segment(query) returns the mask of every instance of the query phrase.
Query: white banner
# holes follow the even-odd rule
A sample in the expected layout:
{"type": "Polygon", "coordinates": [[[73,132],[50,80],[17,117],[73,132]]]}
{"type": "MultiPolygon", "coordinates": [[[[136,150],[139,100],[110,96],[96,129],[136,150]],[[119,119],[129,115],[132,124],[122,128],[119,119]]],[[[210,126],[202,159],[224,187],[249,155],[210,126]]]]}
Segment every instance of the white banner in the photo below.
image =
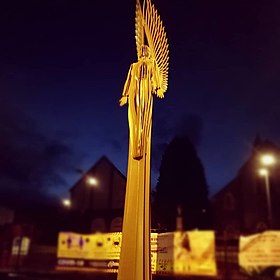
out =
{"type": "Polygon", "coordinates": [[[265,267],[272,266],[280,266],[280,231],[265,231],[265,232],[258,234],[247,236],[241,236],[239,242],[239,265],[242,267],[261,266],[265,267]]]}

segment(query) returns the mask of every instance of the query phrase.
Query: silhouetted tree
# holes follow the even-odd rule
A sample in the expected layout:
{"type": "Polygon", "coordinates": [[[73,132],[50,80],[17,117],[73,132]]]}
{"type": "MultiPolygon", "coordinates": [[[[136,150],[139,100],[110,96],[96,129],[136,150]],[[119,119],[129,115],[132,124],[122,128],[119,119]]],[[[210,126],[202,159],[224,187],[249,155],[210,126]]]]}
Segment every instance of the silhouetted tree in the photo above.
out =
{"type": "Polygon", "coordinates": [[[183,223],[183,229],[190,229],[197,228],[202,229],[209,228],[210,224],[209,219],[210,215],[209,212],[208,187],[204,173],[204,169],[193,145],[186,136],[177,136],[170,142],[165,151],[162,158],[159,178],[154,195],[153,210],[153,227],[163,227],[167,230],[172,231],[176,229],[176,218],[178,215],[178,209],[180,209],[183,223]]]}

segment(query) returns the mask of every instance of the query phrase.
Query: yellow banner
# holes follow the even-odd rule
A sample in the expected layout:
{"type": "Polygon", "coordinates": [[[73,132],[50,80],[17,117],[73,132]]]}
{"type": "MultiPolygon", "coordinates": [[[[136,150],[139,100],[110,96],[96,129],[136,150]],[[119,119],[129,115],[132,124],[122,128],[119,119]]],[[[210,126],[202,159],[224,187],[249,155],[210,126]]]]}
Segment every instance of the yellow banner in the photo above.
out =
{"type": "Polygon", "coordinates": [[[157,254],[155,254],[156,260],[156,268],[155,273],[158,274],[171,274],[169,273],[180,275],[204,275],[213,276],[217,275],[217,270],[215,258],[215,240],[213,231],[190,231],[188,232],[183,232],[163,233],[158,235],[158,241],[157,254]]]}
{"type": "Polygon", "coordinates": [[[121,232],[112,233],[96,234],[91,234],[87,235],[75,233],[69,232],[71,233],[59,233],[57,257],[60,258],[85,259],[92,260],[110,260],[114,259],[118,260],[120,255],[121,232]]]}
{"type": "MultiPolygon", "coordinates": [[[[152,273],[157,274],[201,275],[215,276],[217,273],[215,258],[215,240],[213,231],[192,231],[188,232],[175,232],[158,234],[156,233],[151,233],[151,263],[152,273]]],[[[58,250],[57,254],[59,267],[75,267],[84,268],[88,267],[117,268],[120,255],[121,243],[121,232],[98,234],[93,234],[87,235],[69,232],[71,233],[60,233],[58,240],[58,250]]]]}

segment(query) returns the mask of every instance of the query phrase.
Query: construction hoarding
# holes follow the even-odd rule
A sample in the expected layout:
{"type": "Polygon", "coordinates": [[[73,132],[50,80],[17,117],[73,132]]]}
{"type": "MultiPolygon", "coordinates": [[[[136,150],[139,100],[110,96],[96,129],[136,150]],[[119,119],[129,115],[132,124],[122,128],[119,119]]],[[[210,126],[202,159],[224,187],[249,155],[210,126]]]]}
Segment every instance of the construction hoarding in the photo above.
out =
{"type": "MultiPolygon", "coordinates": [[[[165,274],[170,275],[174,274],[183,275],[200,275],[215,276],[217,273],[215,257],[215,240],[213,231],[187,231],[189,232],[151,233],[151,265],[153,274],[165,274]]],[[[117,272],[119,261],[121,246],[121,232],[93,234],[87,235],[69,232],[64,232],[59,234],[57,256],[58,260],[57,265],[57,269],[88,269],[111,272],[117,272]]]]}

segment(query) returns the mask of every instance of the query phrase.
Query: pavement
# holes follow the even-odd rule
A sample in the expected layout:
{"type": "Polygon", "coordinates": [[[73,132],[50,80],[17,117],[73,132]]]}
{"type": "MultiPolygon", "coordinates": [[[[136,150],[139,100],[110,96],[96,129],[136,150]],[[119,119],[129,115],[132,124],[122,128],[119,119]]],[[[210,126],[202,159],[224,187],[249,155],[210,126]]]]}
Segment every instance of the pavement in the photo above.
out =
{"type": "MultiPolygon", "coordinates": [[[[0,280],[67,280],[117,280],[117,273],[108,273],[93,271],[92,270],[86,271],[75,271],[57,270],[53,269],[49,270],[36,269],[26,269],[22,267],[22,268],[15,270],[14,268],[4,269],[0,269],[0,280]]],[[[155,280],[244,280],[253,279],[240,274],[238,275],[229,275],[226,277],[221,275],[214,277],[186,276],[177,276],[153,275],[152,279],[155,280]]]]}
{"type": "MultiPolygon", "coordinates": [[[[31,271],[21,270],[17,271],[5,270],[0,270],[0,280],[38,280],[67,280],[117,280],[117,273],[107,273],[89,272],[67,271],[55,271],[57,270],[49,271],[31,271]]],[[[191,280],[204,280],[223,279],[219,277],[194,277],[190,276],[186,277],[181,277],[163,276],[153,275],[153,280],[186,280],[184,279],[191,280]]]]}

